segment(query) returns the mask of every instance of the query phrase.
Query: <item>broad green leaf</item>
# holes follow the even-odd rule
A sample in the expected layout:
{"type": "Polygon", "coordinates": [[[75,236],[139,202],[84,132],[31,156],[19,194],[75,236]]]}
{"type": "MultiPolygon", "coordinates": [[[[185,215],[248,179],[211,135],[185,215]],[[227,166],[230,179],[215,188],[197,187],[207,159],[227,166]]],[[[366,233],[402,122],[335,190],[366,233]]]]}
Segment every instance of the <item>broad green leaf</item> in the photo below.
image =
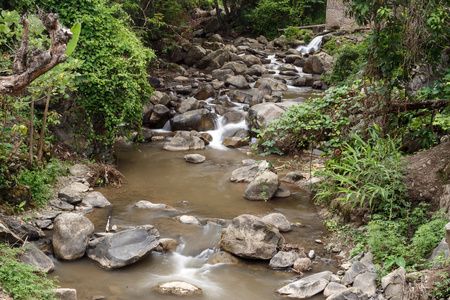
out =
{"type": "Polygon", "coordinates": [[[65,53],[68,56],[70,56],[73,52],[77,44],[81,30],[81,24],[77,22],[72,26],[71,31],[73,35],[72,39],[71,39],[67,45],[65,53]]]}

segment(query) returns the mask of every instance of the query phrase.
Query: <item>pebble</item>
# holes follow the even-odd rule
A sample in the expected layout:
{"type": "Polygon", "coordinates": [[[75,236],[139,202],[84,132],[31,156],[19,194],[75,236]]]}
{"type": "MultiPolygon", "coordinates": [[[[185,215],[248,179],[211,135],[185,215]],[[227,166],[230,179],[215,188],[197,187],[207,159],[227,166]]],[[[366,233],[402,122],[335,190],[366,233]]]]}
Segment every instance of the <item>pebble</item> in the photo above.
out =
{"type": "Polygon", "coordinates": [[[316,239],[315,242],[319,244],[323,244],[322,240],[318,239],[316,239]]]}

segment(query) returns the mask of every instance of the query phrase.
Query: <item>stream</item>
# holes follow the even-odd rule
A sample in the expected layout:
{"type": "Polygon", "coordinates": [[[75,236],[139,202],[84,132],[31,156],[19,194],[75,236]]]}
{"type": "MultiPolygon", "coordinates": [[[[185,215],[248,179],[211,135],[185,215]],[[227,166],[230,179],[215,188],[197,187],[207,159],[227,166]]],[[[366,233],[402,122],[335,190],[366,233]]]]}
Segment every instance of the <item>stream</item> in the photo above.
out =
{"type": "MultiPolygon", "coordinates": [[[[239,259],[239,264],[208,264],[207,260],[218,248],[222,231],[232,219],[242,214],[252,214],[260,217],[273,212],[283,213],[294,226],[291,232],[283,233],[287,243],[293,243],[305,248],[305,252],[315,250],[317,258],[313,260],[312,271],[306,272],[305,276],[326,270],[337,271],[337,261],[315,240],[323,240],[328,234],[308,194],[293,184],[282,183],[280,187],[291,190],[291,196],[287,198],[274,198],[267,202],[244,200],[243,195],[247,184],[229,182],[230,174],[242,165],[244,159],[269,160],[277,157],[258,157],[237,149],[229,149],[221,145],[223,133],[230,129],[223,126],[219,117],[215,132],[210,132],[214,140],[205,150],[182,152],[169,152],[162,149],[165,141],[138,145],[122,144],[116,146],[115,153],[119,170],[125,177],[121,187],[95,188],[111,202],[113,208],[98,208],[92,213],[86,215],[95,225],[96,232],[103,232],[110,214],[110,225],[122,229],[138,225],[151,224],[157,228],[162,238],[175,238],[180,244],[174,253],[153,252],[141,261],[127,267],[111,271],[104,270],[95,262],[85,257],[76,261],[54,261],[56,271],[50,275],[58,278],[60,286],[77,289],[78,299],[147,299],[179,299],[179,296],[160,295],[152,289],[160,283],[176,280],[184,281],[200,287],[204,293],[197,298],[206,300],[219,299],[223,300],[242,299],[250,300],[283,298],[275,290],[302,277],[291,270],[276,270],[269,268],[268,261],[258,261],[239,259]],[[141,200],[173,206],[177,211],[148,210],[137,208],[133,205],[141,200]],[[197,153],[207,157],[203,164],[190,164],[183,159],[187,153],[197,153]],[[196,217],[202,225],[181,224],[175,217],[186,214],[196,217]]],[[[309,98],[313,93],[311,89],[294,88],[288,85],[290,90],[283,94],[283,99],[302,97],[309,98]]],[[[272,55],[270,68],[276,69],[278,64],[272,55]]],[[[244,121],[231,129],[246,127],[244,121]]],[[[310,299],[326,299],[322,294],[310,299]]],[[[275,70],[270,76],[279,76],[275,70]]]]}

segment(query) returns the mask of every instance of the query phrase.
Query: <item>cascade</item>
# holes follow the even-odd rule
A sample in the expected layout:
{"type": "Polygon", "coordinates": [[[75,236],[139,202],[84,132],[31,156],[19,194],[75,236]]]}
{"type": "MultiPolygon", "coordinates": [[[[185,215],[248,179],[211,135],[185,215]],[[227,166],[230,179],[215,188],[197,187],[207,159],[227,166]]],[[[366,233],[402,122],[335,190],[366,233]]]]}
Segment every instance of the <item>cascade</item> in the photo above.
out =
{"type": "Polygon", "coordinates": [[[299,46],[295,49],[303,54],[308,54],[312,52],[313,51],[317,51],[320,47],[322,44],[322,40],[323,36],[317,36],[306,46],[299,46]]]}

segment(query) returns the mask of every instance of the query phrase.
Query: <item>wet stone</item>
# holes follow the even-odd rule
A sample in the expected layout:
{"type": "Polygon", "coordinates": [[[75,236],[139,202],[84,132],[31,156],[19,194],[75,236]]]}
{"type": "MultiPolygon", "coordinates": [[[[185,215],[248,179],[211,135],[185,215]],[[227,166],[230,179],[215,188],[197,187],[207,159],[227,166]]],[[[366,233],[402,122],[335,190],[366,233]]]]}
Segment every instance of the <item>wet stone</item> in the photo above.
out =
{"type": "Polygon", "coordinates": [[[180,296],[189,296],[198,295],[202,293],[202,289],[198,287],[188,283],[181,281],[174,281],[170,282],[164,283],[156,287],[156,291],[162,294],[170,294],[180,296]]]}
{"type": "Polygon", "coordinates": [[[53,199],[48,202],[48,203],[53,206],[64,211],[70,211],[74,210],[74,206],[70,204],[65,201],[64,201],[57,199],[53,199]]]}

